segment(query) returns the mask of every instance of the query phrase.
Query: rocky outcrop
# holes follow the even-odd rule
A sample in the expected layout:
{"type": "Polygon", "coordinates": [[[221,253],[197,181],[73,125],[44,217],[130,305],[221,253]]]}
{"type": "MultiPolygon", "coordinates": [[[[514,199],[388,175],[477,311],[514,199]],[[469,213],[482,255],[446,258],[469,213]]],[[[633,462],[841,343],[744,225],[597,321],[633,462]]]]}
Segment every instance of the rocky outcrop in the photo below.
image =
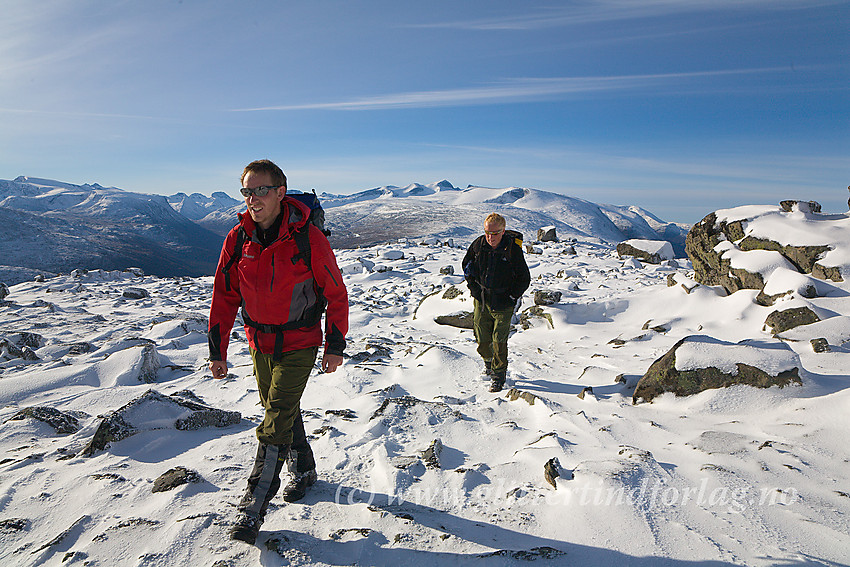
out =
{"type": "Polygon", "coordinates": [[[186,395],[176,396],[167,396],[153,390],[147,392],[118,409],[103,416],[92,438],[81,452],[81,456],[87,457],[107,448],[110,443],[123,440],[141,431],[165,428],[163,422],[168,423],[167,416],[172,416],[171,427],[180,430],[189,431],[211,426],[222,427],[237,424],[242,420],[239,412],[221,410],[186,399],[186,395]],[[152,423],[145,420],[146,416],[154,416],[152,423]]]}
{"type": "Polygon", "coordinates": [[[771,346],[728,343],[704,336],[696,335],[683,338],[675,344],[673,348],[653,363],[637,384],[633,397],[634,405],[641,399],[648,402],[660,394],[671,392],[678,396],[692,395],[705,390],[744,384],[763,388],[774,386],[783,387],[792,383],[801,384],[799,373],[799,359],[787,345],[778,342],[771,346]],[[693,360],[689,353],[683,352],[693,345],[702,353],[701,359],[693,360]],[[681,360],[676,360],[681,348],[681,360]],[[711,352],[710,356],[705,357],[704,352],[711,352]],[[749,363],[737,362],[744,359],[749,363]]]}
{"type": "Polygon", "coordinates": [[[770,217],[775,226],[787,225],[789,234],[796,230],[804,233],[806,221],[815,219],[819,222],[829,222],[833,220],[843,220],[843,216],[834,219],[827,215],[820,215],[820,205],[815,202],[783,201],[779,209],[759,211],[755,213],[742,207],[742,218],[735,218],[733,208],[720,221],[716,213],[711,213],[692,227],[687,236],[685,247],[694,269],[696,282],[706,285],[721,285],[729,294],[744,289],[764,290],[767,274],[732,265],[733,253],[750,252],[758,250],[776,252],[792,267],[801,273],[809,274],[819,279],[827,279],[838,282],[843,281],[840,268],[820,263],[825,254],[836,247],[832,243],[810,245],[782,243],[773,239],[786,236],[782,233],[768,238],[761,234],[752,234],[752,224],[761,217],[770,217]]]}

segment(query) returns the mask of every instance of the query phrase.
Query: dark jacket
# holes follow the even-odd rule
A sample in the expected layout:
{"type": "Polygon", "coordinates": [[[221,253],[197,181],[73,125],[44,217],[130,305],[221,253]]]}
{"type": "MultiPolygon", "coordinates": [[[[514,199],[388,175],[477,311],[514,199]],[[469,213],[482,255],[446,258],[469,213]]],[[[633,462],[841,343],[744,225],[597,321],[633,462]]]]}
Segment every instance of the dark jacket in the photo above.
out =
{"type": "Polygon", "coordinates": [[[480,236],[470,245],[462,262],[465,277],[472,296],[495,310],[506,310],[514,308],[518,299],[530,285],[530,274],[521,247],[522,236],[514,231],[507,230],[495,250],[488,244],[484,235],[480,236]]]}
{"type": "MultiPolygon", "coordinates": [[[[308,222],[309,208],[288,196],[282,200],[282,224],[277,238],[266,247],[259,240],[255,223],[247,212],[239,215],[240,223],[230,231],[225,240],[215,277],[209,321],[210,360],[226,360],[229,335],[239,308],[253,321],[266,325],[282,325],[303,317],[324,297],[327,302],[325,333],[325,352],[342,355],[348,326],[348,304],[347,293],[333,253],[325,235],[312,224],[308,227],[311,252],[311,268],[296,258],[299,253],[293,234],[308,222]],[[247,233],[239,260],[232,264],[226,275],[224,270],[234,252],[240,227],[247,233]]],[[[283,332],[283,344],[276,345],[277,335],[246,325],[245,330],[251,347],[265,354],[274,354],[278,346],[285,352],[321,345],[323,336],[321,325],[319,321],[312,325],[283,332]]]]}

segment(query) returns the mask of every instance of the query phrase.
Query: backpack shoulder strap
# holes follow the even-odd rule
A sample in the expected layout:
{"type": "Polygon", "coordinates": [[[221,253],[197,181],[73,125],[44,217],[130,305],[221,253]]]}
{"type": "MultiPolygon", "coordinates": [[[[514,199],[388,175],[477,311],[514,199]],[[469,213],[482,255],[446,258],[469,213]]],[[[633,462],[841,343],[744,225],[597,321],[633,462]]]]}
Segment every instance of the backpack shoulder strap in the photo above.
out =
{"type": "Polygon", "coordinates": [[[235,263],[241,258],[243,244],[247,238],[247,234],[244,228],[240,225],[237,231],[236,244],[229,260],[222,268],[225,279],[225,287],[227,291],[231,291],[230,270],[235,263]]]}
{"type": "Polygon", "coordinates": [[[310,223],[308,221],[299,229],[295,231],[293,235],[298,251],[299,252],[292,257],[292,263],[294,264],[300,259],[305,263],[308,269],[312,270],[312,262],[311,246],[309,236],[310,223]]]}

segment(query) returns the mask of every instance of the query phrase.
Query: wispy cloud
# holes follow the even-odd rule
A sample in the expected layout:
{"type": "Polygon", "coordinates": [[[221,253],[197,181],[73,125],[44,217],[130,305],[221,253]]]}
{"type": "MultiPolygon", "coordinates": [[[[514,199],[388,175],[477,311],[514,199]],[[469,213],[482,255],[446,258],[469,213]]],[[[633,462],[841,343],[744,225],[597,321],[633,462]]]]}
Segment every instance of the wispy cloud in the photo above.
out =
{"type": "Polygon", "coordinates": [[[470,19],[430,23],[414,24],[408,27],[455,29],[485,31],[511,30],[520,31],[538,30],[570,25],[619,21],[707,11],[754,9],[770,9],[775,10],[813,7],[840,3],[841,0],[822,0],[816,3],[809,0],[591,0],[582,2],[573,2],[565,6],[546,8],[529,12],[523,5],[522,13],[501,17],[470,19]]]}
{"type": "Polygon", "coordinates": [[[523,102],[549,99],[575,94],[635,90],[692,80],[737,75],[769,74],[789,71],[783,68],[774,68],[704,71],[681,73],[612,76],[604,77],[529,78],[508,80],[485,86],[454,89],[397,93],[333,102],[270,106],[233,109],[237,112],[309,110],[379,110],[405,108],[423,108],[447,106],[463,106],[523,102]]]}

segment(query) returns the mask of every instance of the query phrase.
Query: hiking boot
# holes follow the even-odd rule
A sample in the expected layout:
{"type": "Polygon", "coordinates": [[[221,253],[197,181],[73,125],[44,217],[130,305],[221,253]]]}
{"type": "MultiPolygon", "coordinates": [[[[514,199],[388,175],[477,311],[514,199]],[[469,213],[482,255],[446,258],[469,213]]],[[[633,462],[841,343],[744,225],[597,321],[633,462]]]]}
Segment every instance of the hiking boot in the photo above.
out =
{"type": "Polygon", "coordinates": [[[315,483],[317,479],[317,474],[315,469],[303,473],[297,474],[293,473],[289,481],[283,490],[283,499],[287,502],[295,502],[301,499],[306,495],[307,489],[315,483]]]}
{"type": "Polygon", "coordinates": [[[239,515],[236,521],[229,531],[230,539],[244,542],[248,544],[253,545],[257,539],[262,521],[262,519],[248,515],[243,513],[239,515]]]}
{"type": "Polygon", "coordinates": [[[506,378],[506,371],[501,373],[494,373],[491,377],[491,381],[489,391],[494,393],[502,391],[505,384],[506,378]]]}
{"type": "Polygon", "coordinates": [[[484,374],[484,379],[487,380],[491,380],[493,376],[492,365],[492,361],[490,360],[484,360],[485,369],[484,374]]]}

